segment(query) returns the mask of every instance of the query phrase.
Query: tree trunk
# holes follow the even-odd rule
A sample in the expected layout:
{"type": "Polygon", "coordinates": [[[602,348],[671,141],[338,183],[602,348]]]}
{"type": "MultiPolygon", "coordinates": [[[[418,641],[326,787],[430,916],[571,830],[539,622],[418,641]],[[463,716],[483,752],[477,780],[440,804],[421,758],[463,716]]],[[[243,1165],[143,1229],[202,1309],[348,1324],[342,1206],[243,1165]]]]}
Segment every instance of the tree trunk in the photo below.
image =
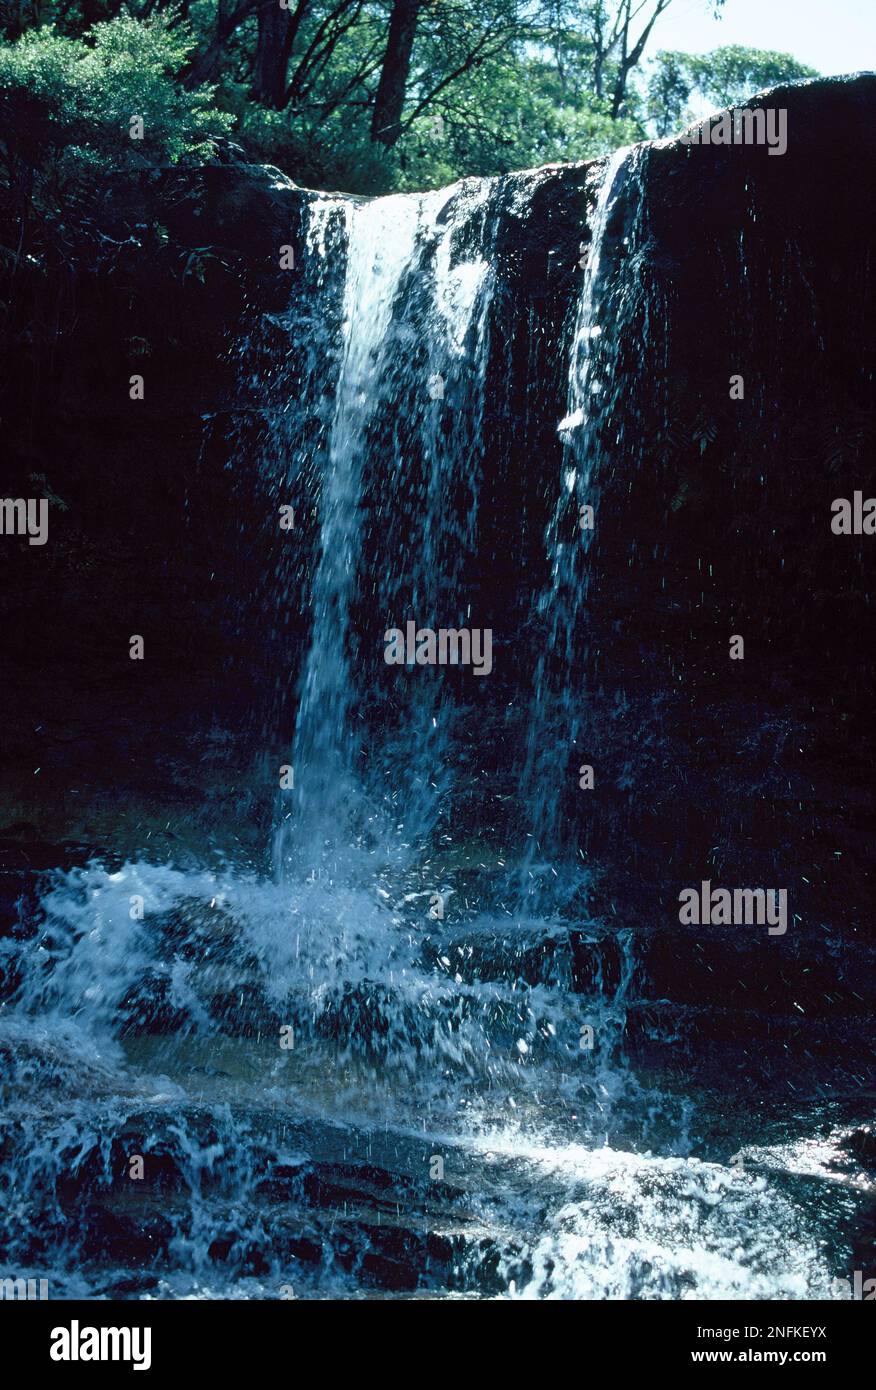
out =
{"type": "Polygon", "coordinates": [[[405,100],[413,46],[421,3],[421,0],[394,0],[386,46],[375,101],[371,125],[371,139],[390,148],[396,143],[402,132],[401,118],[405,100]]]}
{"type": "Polygon", "coordinates": [[[626,63],[619,68],[615,83],[612,98],[611,117],[616,120],[620,117],[626,96],[626,91],[630,68],[626,63]]]}
{"type": "Polygon", "coordinates": [[[219,0],[214,35],[203,52],[197,54],[184,78],[184,86],[189,89],[194,89],[203,84],[211,81],[214,77],[227,42],[237,28],[256,6],[256,0],[219,0]]]}
{"type": "Polygon", "coordinates": [[[277,0],[261,0],[257,9],[258,34],[250,96],[261,105],[282,111],[287,102],[287,77],[290,58],[295,37],[309,7],[311,0],[299,0],[295,9],[281,7],[277,0]]]}
{"type": "Polygon", "coordinates": [[[631,23],[630,4],[627,0],[622,37],[622,46],[612,104],[612,117],[616,119],[620,116],[626,97],[627,85],[630,73],[640,62],[657,20],[670,5],[673,0],[654,0],[654,9],[638,39],[630,50],[629,45],[631,37],[630,27],[631,23]]]}

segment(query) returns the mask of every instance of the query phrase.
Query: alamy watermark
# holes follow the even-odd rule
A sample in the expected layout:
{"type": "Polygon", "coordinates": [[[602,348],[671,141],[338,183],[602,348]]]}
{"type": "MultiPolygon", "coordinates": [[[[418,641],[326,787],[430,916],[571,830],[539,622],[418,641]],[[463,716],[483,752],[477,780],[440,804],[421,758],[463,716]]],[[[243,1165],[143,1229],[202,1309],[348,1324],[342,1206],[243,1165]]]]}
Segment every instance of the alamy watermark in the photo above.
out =
{"type": "Polygon", "coordinates": [[[44,1278],[37,1279],[33,1278],[8,1277],[0,1279],[0,1301],[32,1301],[48,1299],[48,1280],[44,1278]]]}
{"type": "Polygon", "coordinates": [[[700,888],[684,888],[679,895],[680,906],[679,921],[685,925],[768,924],[768,935],[784,935],[787,929],[787,889],[712,889],[710,881],[702,881],[700,888]]]}
{"type": "Polygon", "coordinates": [[[0,535],[28,535],[30,546],[41,546],[46,543],[48,536],[48,500],[44,499],[2,498],[0,502],[0,535]]]}
{"type": "Polygon", "coordinates": [[[130,1361],[134,1371],[147,1370],[151,1368],[151,1328],[107,1327],[80,1326],[80,1321],[73,1319],[68,1327],[58,1326],[52,1329],[49,1356],[54,1361],[130,1361]]]}
{"type": "Polygon", "coordinates": [[[876,1278],[864,1279],[864,1272],[856,1269],[853,1273],[853,1280],[841,1277],[835,1278],[832,1282],[832,1297],[839,1299],[857,1301],[876,1301],[876,1278]]]}
{"type": "Polygon", "coordinates": [[[486,676],[492,671],[492,629],[444,629],[418,628],[416,622],[409,620],[403,633],[399,628],[388,629],[383,637],[385,643],[384,660],[386,664],[409,665],[471,665],[475,676],[486,676]]]}
{"type": "Polygon", "coordinates": [[[851,500],[845,497],[835,499],[831,505],[832,518],[831,531],[837,535],[876,535],[876,498],[864,498],[863,491],[855,490],[851,500]]]}
{"type": "Polygon", "coordinates": [[[739,108],[705,120],[679,136],[680,143],[687,145],[766,145],[770,156],[783,155],[788,149],[787,128],[788,111],[784,108],[739,108]]]}

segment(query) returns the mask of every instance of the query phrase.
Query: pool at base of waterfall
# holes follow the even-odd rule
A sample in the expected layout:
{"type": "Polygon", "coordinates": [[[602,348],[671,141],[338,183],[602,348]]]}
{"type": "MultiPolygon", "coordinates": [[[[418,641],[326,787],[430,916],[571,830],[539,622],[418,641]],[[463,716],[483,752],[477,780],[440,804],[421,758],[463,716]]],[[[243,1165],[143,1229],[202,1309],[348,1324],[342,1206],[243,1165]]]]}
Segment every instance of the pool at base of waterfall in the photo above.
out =
{"type": "Polygon", "coordinates": [[[410,874],[344,890],[317,881],[282,886],[232,874],[186,873],[142,862],[111,872],[96,864],[56,874],[16,934],[4,941],[3,969],[17,987],[0,1014],[3,1277],[48,1278],[50,1298],[321,1298],[794,1299],[831,1297],[835,1279],[852,1279],[873,1188],[873,1139],[857,1120],[862,1101],[836,1087],[827,1101],[801,1072],[772,1089],[716,1069],[693,1085],[634,1053],[629,1023],[634,997],[635,933],[607,942],[593,929],[501,910],[494,881],[442,920],[430,919],[410,874]],[[588,987],[569,988],[582,953],[594,963],[588,987]],[[599,968],[611,953],[621,966],[599,968]]]}

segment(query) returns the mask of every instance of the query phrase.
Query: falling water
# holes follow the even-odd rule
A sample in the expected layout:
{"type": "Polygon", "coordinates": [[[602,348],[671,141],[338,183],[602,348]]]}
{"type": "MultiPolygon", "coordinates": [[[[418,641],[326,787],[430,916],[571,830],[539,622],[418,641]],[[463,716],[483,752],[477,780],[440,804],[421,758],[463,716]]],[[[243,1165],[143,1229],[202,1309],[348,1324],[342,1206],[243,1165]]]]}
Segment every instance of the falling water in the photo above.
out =
{"type": "MultiPolygon", "coordinates": [[[[321,552],[312,592],[313,628],[303,684],[292,765],[297,781],[296,835],[308,837],[310,852],[329,832],[347,846],[353,837],[348,813],[352,796],[350,732],[347,721],[353,679],[347,650],[351,591],[355,583],[359,553],[361,477],[368,422],[378,403],[387,346],[387,332],[400,280],[413,252],[420,211],[418,200],[401,196],[376,201],[354,208],[350,219],[344,296],[343,351],[322,501],[321,552]]],[[[290,832],[284,823],[278,838],[276,858],[283,862],[290,832]]]]}
{"type": "Polygon", "coordinates": [[[592,532],[581,524],[581,507],[590,507],[597,513],[599,472],[619,443],[610,427],[625,385],[619,366],[628,319],[641,299],[638,252],[642,240],[645,203],[642,182],[643,147],[620,148],[604,166],[592,217],[591,232],[570,358],[567,414],[557,427],[564,444],[561,480],[546,536],[550,580],[535,605],[542,635],[535,667],[533,708],[527,738],[523,791],[531,837],[522,869],[532,884],[542,856],[554,856],[563,845],[562,821],[565,787],[569,774],[567,750],[582,746],[581,762],[591,764],[594,755],[585,756],[581,739],[589,727],[586,681],[586,599],[591,575],[586,559],[592,532]],[[618,213],[627,215],[618,227],[618,213]]]}
{"type": "MultiPolygon", "coordinates": [[[[0,1250],[18,1277],[51,1275],[53,1294],[276,1297],[290,1283],[299,1297],[419,1290],[522,1297],[797,1297],[824,1292],[826,1272],[804,1202],[709,1155],[692,1157],[690,1101],[639,1076],[625,1055],[628,1006],[638,982],[634,932],[564,915],[565,887],[552,861],[562,837],[564,765],[587,729],[585,602],[592,573],[577,506],[597,503],[601,469],[630,442],[617,427],[623,340],[648,311],[642,270],[647,218],[642,151],[621,152],[603,167],[569,357],[563,476],[547,530],[548,576],[527,617],[538,643],[504,648],[532,695],[524,776],[508,820],[538,842],[524,862],[524,892],[503,847],[456,831],[455,799],[488,742],[502,743],[504,713],[461,672],[385,668],[382,638],[387,627],[482,625],[475,597],[495,523],[484,465],[486,433],[511,410],[502,371],[503,231],[511,201],[520,222],[545,175],[465,182],[447,191],[358,202],[313,198],[304,240],[311,298],[270,327],[306,339],[289,402],[272,400],[262,461],[280,499],[305,476],[318,502],[318,543],[306,590],[310,621],[294,732],[285,731],[295,782],[281,797],[273,835],[274,881],[224,870],[187,871],[143,862],[53,872],[2,945],[3,978],[14,981],[0,1023],[8,1107],[2,1135],[0,1250]],[[318,323],[340,260],[344,278],[339,335],[318,323]],[[144,1154],[149,1182],[127,1181],[133,1154],[144,1154]]],[[[277,624],[294,588],[277,580],[277,624]]]]}
{"type": "MultiPolygon", "coordinates": [[[[295,805],[282,809],[275,837],[275,866],[313,872],[326,861],[348,872],[367,828],[385,849],[399,814],[423,833],[434,816],[427,778],[396,776],[388,813],[379,815],[380,790],[366,789],[356,767],[356,745],[362,731],[351,715],[363,687],[354,658],[363,638],[352,630],[351,618],[364,567],[363,544],[384,526],[388,534],[375,566],[379,576],[367,605],[372,648],[382,650],[382,631],[414,615],[420,625],[454,625],[460,615],[445,602],[458,589],[459,557],[476,545],[478,440],[487,340],[486,321],[492,278],[485,260],[452,258],[452,242],[461,222],[483,214],[491,183],[476,180],[436,194],[391,197],[353,207],[349,215],[341,362],[320,507],[320,554],[311,594],[312,632],[304,673],[293,748],[295,805]],[[420,537],[398,541],[393,533],[394,517],[400,512],[420,537]],[[468,499],[461,509],[455,504],[461,476],[468,478],[468,499]],[[399,489],[398,507],[391,506],[386,489],[399,489]],[[400,415],[398,399],[406,397],[407,410],[400,415]],[[474,319],[474,344],[468,341],[474,319]]],[[[440,698],[433,689],[410,708],[404,737],[429,751],[430,765],[437,769],[440,698]]],[[[382,746],[375,758],[393,762],[393,751],[382,746]]],[[[311,248],[320,255],[320,238],[310,235],[311,248]]],[[[318,204],[311,216],[325,220],[318,204]]]]}

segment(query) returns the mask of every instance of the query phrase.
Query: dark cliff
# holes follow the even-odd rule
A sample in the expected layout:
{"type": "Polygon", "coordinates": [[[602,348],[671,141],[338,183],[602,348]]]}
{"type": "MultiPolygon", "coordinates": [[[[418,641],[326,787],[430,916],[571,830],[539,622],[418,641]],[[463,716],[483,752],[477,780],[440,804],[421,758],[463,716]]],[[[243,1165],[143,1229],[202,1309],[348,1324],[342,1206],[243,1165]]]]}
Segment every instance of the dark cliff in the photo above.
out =
{"type": "MultiPolygon", "coordinates": [[[[603,420],[603,467],[580,665],[567,675],[587,711],[588,738],[568,749],[563,821],[596,870],[582,909],[592,919],[672,921],[680,882],[787,882],[804,942],[856,940],[871,897],[873,615],[874,539],[831,533],[831,501],[866,486],[874,440],[873,237],[876,77],[866,76],[773,92],[761,100],[789,110],[788,152],[662,142],[645,151],[636,188],[619,200],[606,236],[610,254],[642,287],[617,350],[614,399],[603,420]],[[576,799],[574,769],[581,759],[599,767],[599,800],[576,799]],[[745,637],[745,661],[728,660],[732,635],[745,637]],[[744,399],[731,399],[733,376],[744,378],[744,399]]],[[[180,858],[210,842],[262,868],[276,773],[294,718],[296,680],[309,627],[307,577],[317,542],[321,457],[333,386],[331,352],[314,360],[322,329],[341,315],[344,245],[341,213],[327,215],[333,248],[314,281],[306,244],[306,208],[324,196],[297,189],[274,170],[222,165],[191,173],[160,171],[108,186],[99,217],[107,254],[50,279],[31,267],[15,280],[3,355],[4,495],[50,498],[50,543],[41,549],[6,536],[2,546],[4,800],[0,828],[11,864],[46,839],[180,858]],[[297,507],[294,553],[276,525],[281,503],[297,507]],[[283,471],[272,454],[282,439],[309,468],[283,471]],[[317,409],[302,396],[315,371],[325,382],[317,409]],[[130,635],[145,637],[147,660],[128,660],[130,635]],[[129,399],[131,375],[144,376],[145,399],[129,399]],[[280,269],[282,246],[294,247],[295,269],[280,269]]],[[[481,542],[462,572],[466,592],[499,643],[495,682],[481,700],[470,748],[472,775],[457,799],[456,832],[485,828],[501,844],[520,768],[502,740],[525,725],[522,673],[541,636],[529,605],[548,577],[543,535],[554,505],[563,449],[555,428],[567,409],[568,355],[592,201],[591,166],[567,166],[497,180],[486,208],[497,278],[485,398],[481,542]]],[[[847,1014],[854,1004],[837,965],[813,1008],[847,1014]]],[[[660,969],[672,970],[672,939],[655,950],[649,994],[665,997],[660,969]]],[[[486,227],[462,222],[456,255],[486,227]]],[[[362,657],[380,681],[380,647],[362,657]]],[[[390,540],[369,539],[376,566],[390,540]]],[[[382,486],[379,469],[367,485],[375,506],[382,486]]],[[[703,968],[733,974],[732,958],[703,968]]]]}

